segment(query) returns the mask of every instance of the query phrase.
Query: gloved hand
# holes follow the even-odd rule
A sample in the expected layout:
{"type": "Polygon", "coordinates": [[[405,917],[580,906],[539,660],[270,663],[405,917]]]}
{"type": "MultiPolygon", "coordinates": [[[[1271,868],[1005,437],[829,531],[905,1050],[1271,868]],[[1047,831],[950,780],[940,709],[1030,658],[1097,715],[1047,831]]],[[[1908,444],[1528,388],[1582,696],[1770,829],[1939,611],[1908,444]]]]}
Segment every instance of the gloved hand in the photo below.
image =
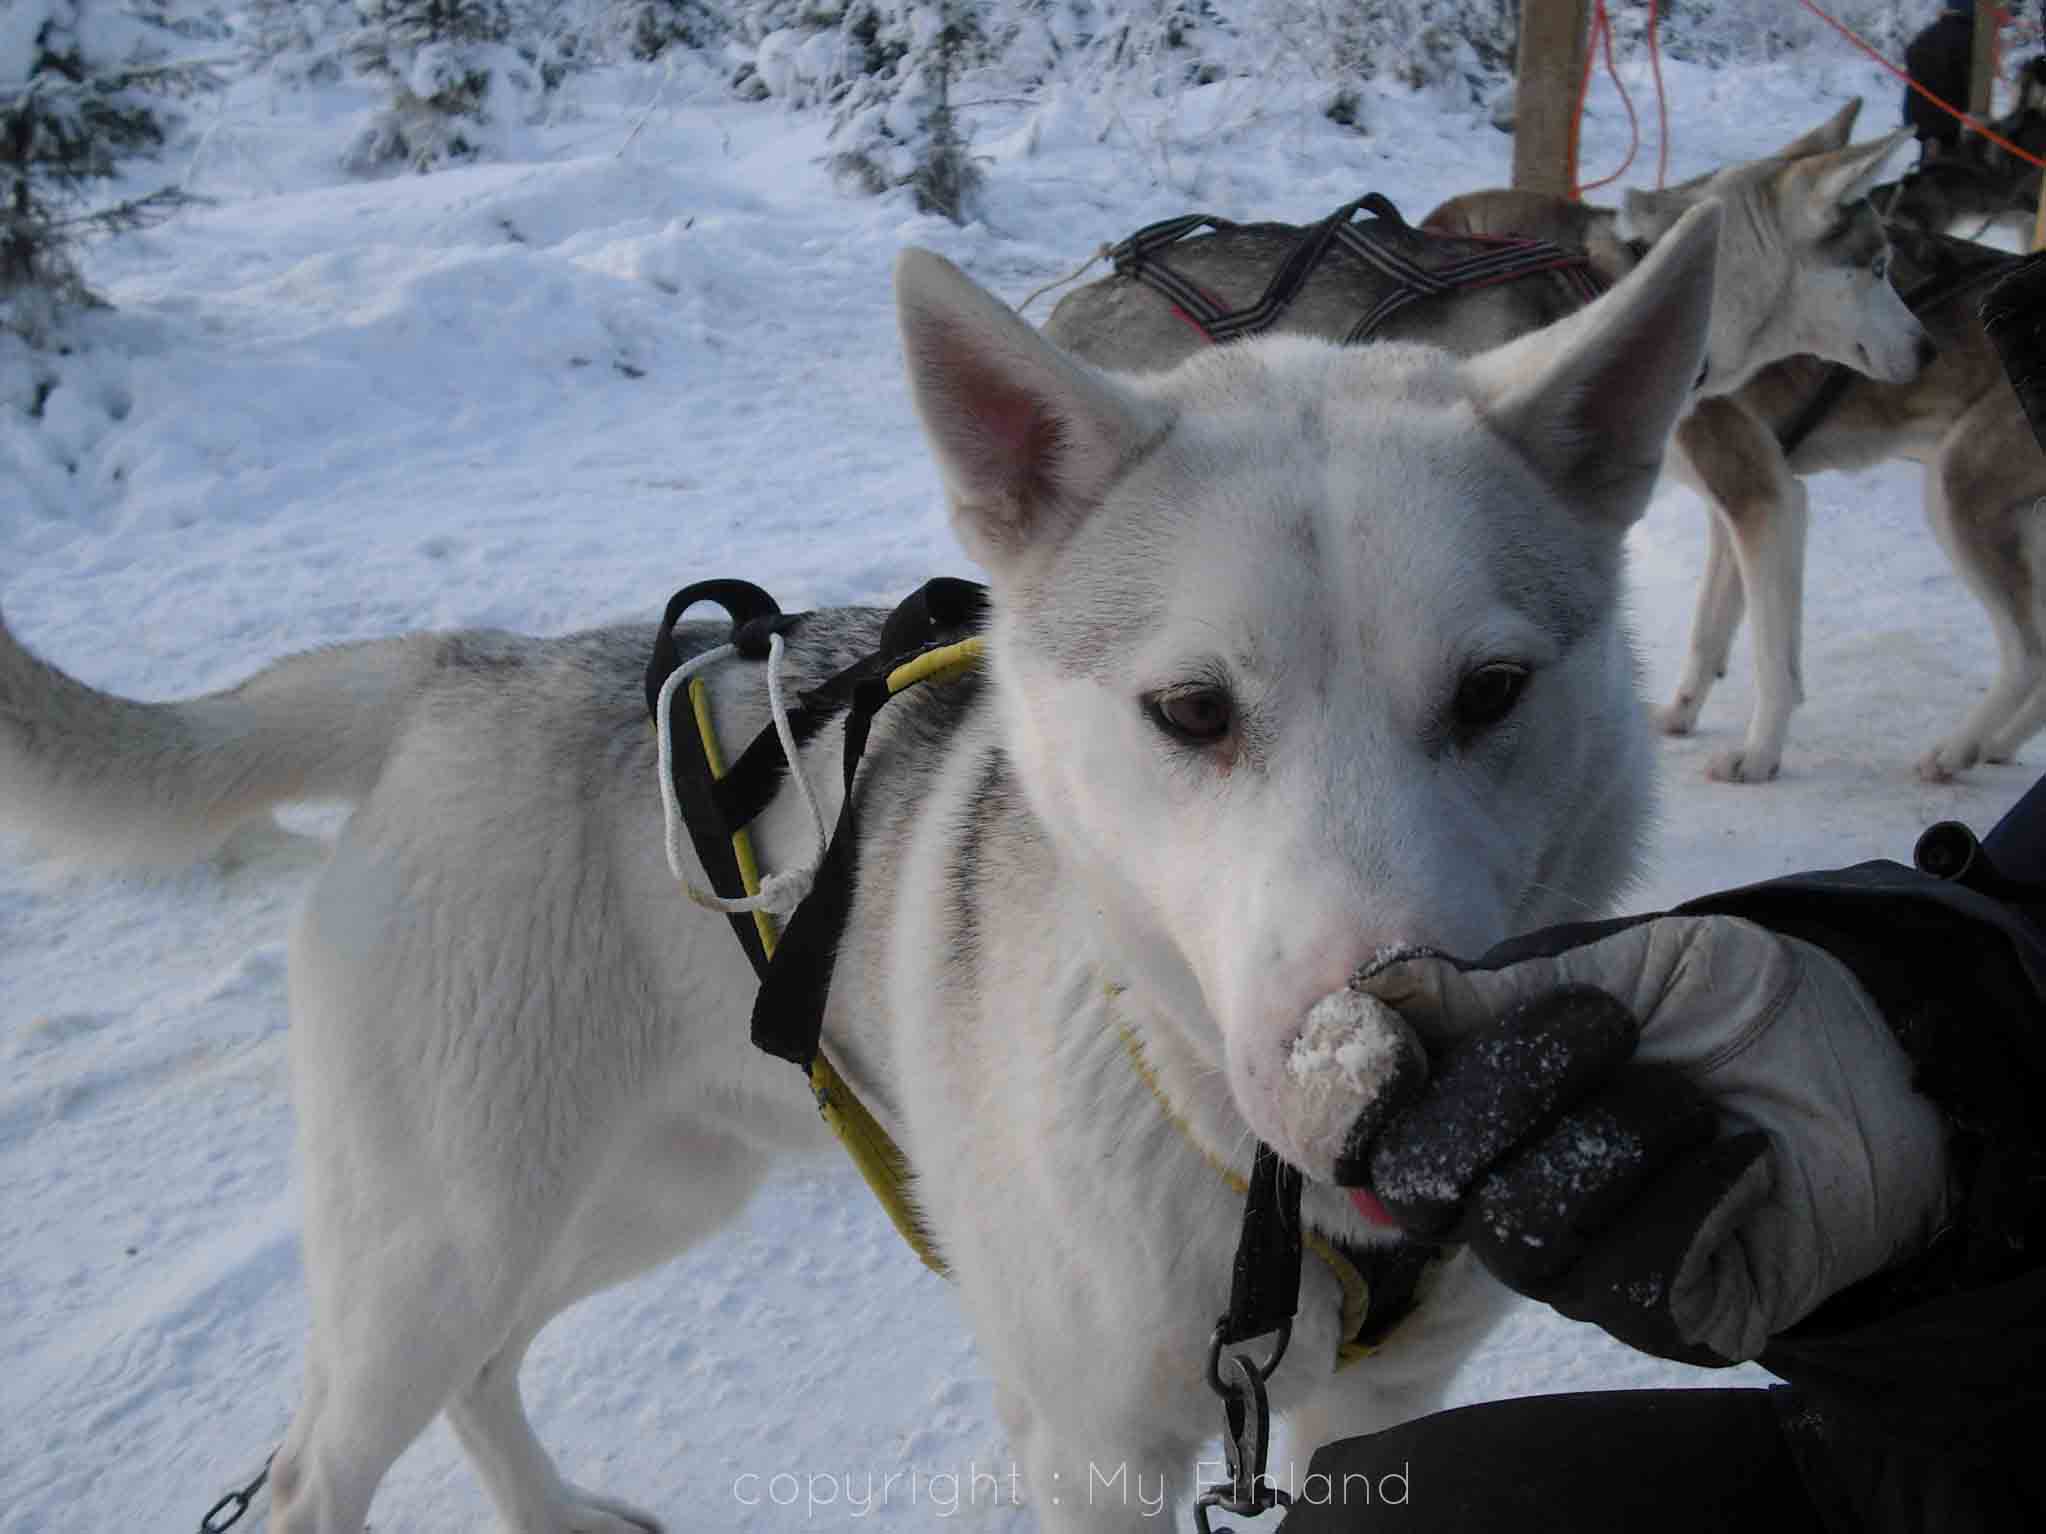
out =
{"type": "Polygon", "coordinates": [[[1338,1182],[1367,1182],[1394,1219],[1415,1236],[1464,1238],[1502,1282],[1649,1353],[1713,1366],[1747,1359],[1842,1288],[1921,1251],[1945,1219],[1948,1161],[1940,1112],[1912,1087],[1910,1061],[1855,976],[1827,951],[1737,918],[1667,916],[1489,969],[1434,955],[1391,956],[1357,977],[1355,988],[1396,1009],[1427,1045],[1435,1066],[1426,1088],[1338,1169],[1338,1182]]]}

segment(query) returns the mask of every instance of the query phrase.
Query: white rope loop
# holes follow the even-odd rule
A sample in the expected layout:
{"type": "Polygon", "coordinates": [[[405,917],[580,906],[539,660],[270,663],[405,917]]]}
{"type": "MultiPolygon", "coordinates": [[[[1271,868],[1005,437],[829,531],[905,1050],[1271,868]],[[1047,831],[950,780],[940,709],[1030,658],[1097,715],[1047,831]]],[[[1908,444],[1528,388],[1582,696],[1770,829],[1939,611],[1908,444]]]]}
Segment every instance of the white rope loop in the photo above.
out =
{"type": "Polygon", "coordinates": [[[780,671],[786,646],[782,635],[777,631],[770,636],[767,677],[770,715],[800,799],[811,818],[816,848],[808,865],[763,877],[758,893],[729,899],[697,886],[691,879],[683,848],[685,827],[673,781],[672,709],[674,692],[718,662],[737,653],[735,645],[728,643],[699,654],[673,672],[664,682],[656,700],[658,772],[664,819],[664,841],[669,868],[694,904],[730,915],[764,911],[785,919],[809,893],[828,848],[828,833],[823,814],[802,766],[784,700],[780,671]]]}

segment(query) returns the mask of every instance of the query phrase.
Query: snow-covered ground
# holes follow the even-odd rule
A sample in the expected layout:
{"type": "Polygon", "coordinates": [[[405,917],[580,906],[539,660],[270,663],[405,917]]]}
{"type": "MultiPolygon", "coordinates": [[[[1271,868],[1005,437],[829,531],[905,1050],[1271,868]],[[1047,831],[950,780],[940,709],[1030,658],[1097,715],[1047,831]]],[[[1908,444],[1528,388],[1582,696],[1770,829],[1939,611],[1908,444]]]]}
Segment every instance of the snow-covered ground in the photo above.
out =
{"type": "MultiPolygon", "coordinates": [[[[960,230],[888,201],[844,200],[818,167],[823,125],[655,75],[616,71],[585,78],[579,108],[531,135],[525,160],[361,184],[332,168],[362,98],[241,85],[205,114],[174,162],[214,204],[94,254],[88,275],[119,307],[89,324],[89,350],[61,360],[40,422],[24,417],[25,359],[0,351],[0,604],[27,643],[89,682],[144,698],[221,687],[280,651],[424,626],[495,625],[547,633],[654,610],[686,580],[743,573],[794,606],[894,599],[934,572],[961,572],[899,377],[887,270],[904,243],[931,245],[1015,299],[1142,222],[1189,209],[1302,219],[1376,189],[1416,216],[1448,193],[1506,181],[1510,143],[1467,104],[1384,86],[1366,93],[1363,134],[1327,122],[1306,89],[1232,80],[1167,100],[1066,95],[979,104],[969,118],[989,173],[984,221],[960,230]]],[[[304,1319],[284,1065],[284,931],[309,869],[263,862],[141,879],[72,874],[5,846],[0,865],[0,1531],[186,1526],[274,1443],[295,1403],[304,1319]]],[[[948,1290],[903,1251],[852,1175],[835,1166],[777,1177],[736,1228],[678,1263],[568,1315],[539,1342],[525,1376],[536,1420],[570,1476],[657,1508],[675,1528],[1030,1526],[966,1476],[1009,1466],[983,1369],[948,1290]],[[861,1500],[895,1471],[885,1506],[861,1500]]],[[[1986,623],[1921,524],[1915,468],[1815,481],[1802,708],[1780,783],[1732,788],[1703,780],[1704,758],[1736,737],[1751,696],[1743,645],[1697,739],[1665,745],[1664,819],[1640,900],[1658,905],[1736,881],[1908,851],[1925,823],[1954,816],[1985,829],[2032,780],[2023,764],[1926,787],[1910,766],[1986,686],[1995,658],[1986,623]]],[[[1894,89],[1843,52],[1721,73],[1671,66],[1676,177],[1772,148],[1866,90],[1870,131],[1894,121],[1894,89]]],[[[1745,1382],[1649,1362],[1528,1308],[1466,1370],[1457,1400],[1620,1385],[1745,1382]]],[[[1634,538],[1634,607],[1653,694],[1672,688],[1705,539],[1696,501],[1667,488],[1634,538]]],[[[372,1513],[379,1532],[487,1527],[490,1513],[444,1427],[399,1462],[372,1513]]],[[[1602,92],[1587,133],[1587,166],[1617,164],[1626,124],[1602,92]]]]}

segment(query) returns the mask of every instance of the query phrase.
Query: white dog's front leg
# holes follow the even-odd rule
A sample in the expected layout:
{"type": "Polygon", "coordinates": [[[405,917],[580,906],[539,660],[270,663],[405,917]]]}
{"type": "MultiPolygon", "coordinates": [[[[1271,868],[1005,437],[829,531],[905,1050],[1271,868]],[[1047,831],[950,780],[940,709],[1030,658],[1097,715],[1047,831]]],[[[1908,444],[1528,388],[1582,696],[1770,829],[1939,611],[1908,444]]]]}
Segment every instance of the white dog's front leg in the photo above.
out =
{"type": "Polygon", "coordinates": [[[1021,1465],[1031,1507],[1044,1534],[1127,1534],[1171,1528],[1178,1506],[1191,1490],[1198,1439],[1172,1431],[1163,1420],[1149,1424],[1128,1421],[1104,1430],[1086,1431],[1073,1411],[1061,1411],[1056,1403],[1033,1404],[1012,1390],[999,1389],[996,1402],[1021,1465]]]}
{"type": "Polygon", "coordinates": [[[1325,1388],[1285,1416],[1286,1452],[1274,1462],[1273,1481],[1297,1496],[1304,1492],[1309,1461],[1318,1448],[1338,1440],[1382,1431],[1440,1409],[1452,1376],[1516,1302],[1516,1298],[1465,1253],[1457,1254],[1433,1285],[1423,1306],[1392,1334],[1380,1351],[1333,1375],[1325,1388]]]}

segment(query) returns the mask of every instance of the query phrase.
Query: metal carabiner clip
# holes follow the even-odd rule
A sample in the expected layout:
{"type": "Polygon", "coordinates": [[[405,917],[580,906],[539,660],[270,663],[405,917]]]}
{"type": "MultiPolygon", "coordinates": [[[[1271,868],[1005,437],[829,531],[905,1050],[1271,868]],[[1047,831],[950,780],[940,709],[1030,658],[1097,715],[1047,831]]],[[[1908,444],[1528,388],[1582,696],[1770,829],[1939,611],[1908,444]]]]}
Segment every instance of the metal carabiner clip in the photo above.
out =
{"type": "Polygon", "coordinates": [[[1291,1498],[1267,1480],[1267,1463],[1270,1438],[1270,1413],[1267,1383],[1285,1354],[1290,1338],[1290,1323],[1280,1328],[1271,1357],[1262,1366],[1246,1351],[1233,1351],[1223,1343],[1223,1327],[1218,1325],[1211,1341],[1207,1370],[1208,1383],[1225,1404],[1225,1431],[1223,1438],[1229,1481],[1204,1488],[1195,1505],[1196,1534],[1232,1534],[1211,1524],[1211,1509],[1250,1518],[1290,1506],[1291,1498]]]}

